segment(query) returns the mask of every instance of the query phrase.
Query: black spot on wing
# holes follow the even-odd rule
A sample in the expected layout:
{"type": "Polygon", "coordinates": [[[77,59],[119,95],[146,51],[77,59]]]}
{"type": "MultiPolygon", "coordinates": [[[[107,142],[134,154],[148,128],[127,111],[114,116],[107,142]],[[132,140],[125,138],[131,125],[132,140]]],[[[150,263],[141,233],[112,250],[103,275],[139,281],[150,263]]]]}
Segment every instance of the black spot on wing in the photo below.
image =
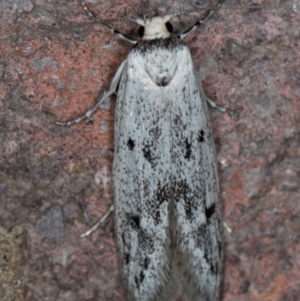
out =
{"type": "Polygon", "coordinates": [[[136,286],[139,290],[140,285],[143,281],[145,277],[144,273],[142,270],[137,277],[136,275],[134,279],[135,279],[135,282],[136,286]]]}
{"type": "Polygon", "coordinates": [[[144,260],[143,266],[145,270],[147,270],[150,262],[150,259],[146,257],[144,260]]]}
{"type": "Polygon", "coordinates": [[[191,149],[192,143],[189,143],[188,139],[186,137],[185,144],[185,152],[186,150],[185,155],[185,159],[190,159],[192,151],[192,147],[191,149]]]}
{"type": "Polygon", "coordinates": [[[136,230],[140,229],[140,217],[137,215],[130,215],[129,218],[130,224],[132,228],[136,230]]]}
{"type": "Polygon", "coordinates": [[[204,142],[205,140],[204,134],[204,130],[201,129],[199,134],[198,137],[198,142],[204,142]]]}
{"type": "Polygon", "coordinates": [[[127,144],[127,145],[130,151],[131,150],[132,151],[135,145],[134,141],[130,138],[129,137],[127,144]]]}
{"type": "Polygon", "coordinates": [[[205,208],[205,211],[206,219],[209,220],[211,216],[215,213],[215,204],[212,204],[209,208],[205,208]]]}
{"type": "Polygon", "coordinates": [[[217,242],[218,246],[218,250],[220,257],[223,251],[223,246],[221,241],[219,241],[217,242]]]}
{"type": "Polygon", "coordinates": [[[127,266],[130,260],[130,254],[128,253],[124,253],[124,261],[127,266]]]}
{"type": "Polygon", "coordinates": [[[140,283],[143,282],[145,276],[143,271],[141,271],[140,274],[139,281],[140,283]]]}
{"type": "Polygon", "coordinates": [[[140,286],[140,284],[139,280],[137,276],[135,276],[134,280],[135,278],[135,283],[138,290],[140,286]]]}

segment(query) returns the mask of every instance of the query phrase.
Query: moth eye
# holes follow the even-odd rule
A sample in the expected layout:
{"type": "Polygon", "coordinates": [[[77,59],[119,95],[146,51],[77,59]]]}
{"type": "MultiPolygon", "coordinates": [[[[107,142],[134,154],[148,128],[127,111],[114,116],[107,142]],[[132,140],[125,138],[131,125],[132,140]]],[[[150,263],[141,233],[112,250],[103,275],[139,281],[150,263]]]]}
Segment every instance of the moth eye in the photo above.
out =
{"type": "Polygon", "coordinates": [[[165,24],[168,31],[171,33],[173,32],[173,27],[171,23],[170,22],[166,22],[165,24]]]}
{"type": "Polygon", "coordinates": [[[139,37],[143,37],[145,29],[144,26],[140,26],[138,29],[138,35],[139,37]]]}

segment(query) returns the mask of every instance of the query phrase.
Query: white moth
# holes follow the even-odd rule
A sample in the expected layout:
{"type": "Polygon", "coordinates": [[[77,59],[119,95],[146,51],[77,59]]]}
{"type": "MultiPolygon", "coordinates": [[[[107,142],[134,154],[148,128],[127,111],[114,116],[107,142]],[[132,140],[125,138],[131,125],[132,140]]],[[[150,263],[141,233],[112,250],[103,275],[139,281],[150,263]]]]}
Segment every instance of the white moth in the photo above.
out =
{"type": "MultiPolygon", "coordinates": [[[[214,103],[206,97],[195,73],[191,56],[189,50],[182,40],[187,34],[199,26],[203,19],[183,33],[177,36],[170,33],[170,20],[174,15],[140,19],[135,21],[142,26],[139,32],[143,32],[143,37],[137,42],[125,36],[105,25],[108,29],[135,44],[127,57],[117,71],[109,88],[94,107],[81,117],[63,124],[70,125],[90,117],[102,101],[113,93],[117,93],[117,101],[115,123],[115,150],[113,167],[114,205],[116,237],[119,250],[123,282],[130,301],[161,301],[175,300],[180,297],[187,301],[216,301],[220,299],[220,290],[222,275],[222,225],[220,200],[214,141],[207,106],[207,101],[216,108],[214,103]]],[[[222,1],[205,16],[216,11],[222,1]]]]}

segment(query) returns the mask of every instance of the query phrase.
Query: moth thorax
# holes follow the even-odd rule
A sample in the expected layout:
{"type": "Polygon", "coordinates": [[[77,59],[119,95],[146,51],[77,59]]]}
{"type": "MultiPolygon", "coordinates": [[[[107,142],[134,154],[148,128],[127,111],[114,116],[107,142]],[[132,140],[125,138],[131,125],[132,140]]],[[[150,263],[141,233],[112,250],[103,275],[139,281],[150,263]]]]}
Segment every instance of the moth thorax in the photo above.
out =
{"type": "Polygon", "coordinates": [[[160,17],[154,17],[150,19],[146,19],[144,22],[144,32],[143,39],[149,40],[153,39],[162,38],[168,38],[170,35],[170,33],[166,25],[166,22],[164,18],[160,17]]]}

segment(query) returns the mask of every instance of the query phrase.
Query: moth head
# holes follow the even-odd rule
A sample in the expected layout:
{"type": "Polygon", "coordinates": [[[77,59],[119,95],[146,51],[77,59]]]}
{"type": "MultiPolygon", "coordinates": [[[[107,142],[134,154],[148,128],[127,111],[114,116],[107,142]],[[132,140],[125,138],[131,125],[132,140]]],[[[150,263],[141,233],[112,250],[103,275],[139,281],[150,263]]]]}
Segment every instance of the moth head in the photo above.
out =
{"type": "Polygon", "coordinates": [[[143,39],[148,40],[160,38],[168,38],[170,35],[173,29],[173,28],[172,24],[168,21],[175,15],[167,15],[163,17],[158,16],[151,18],[137,19],[136,22],[137,24],[141,25],[138,31],[139,36],[143,39]]]}

